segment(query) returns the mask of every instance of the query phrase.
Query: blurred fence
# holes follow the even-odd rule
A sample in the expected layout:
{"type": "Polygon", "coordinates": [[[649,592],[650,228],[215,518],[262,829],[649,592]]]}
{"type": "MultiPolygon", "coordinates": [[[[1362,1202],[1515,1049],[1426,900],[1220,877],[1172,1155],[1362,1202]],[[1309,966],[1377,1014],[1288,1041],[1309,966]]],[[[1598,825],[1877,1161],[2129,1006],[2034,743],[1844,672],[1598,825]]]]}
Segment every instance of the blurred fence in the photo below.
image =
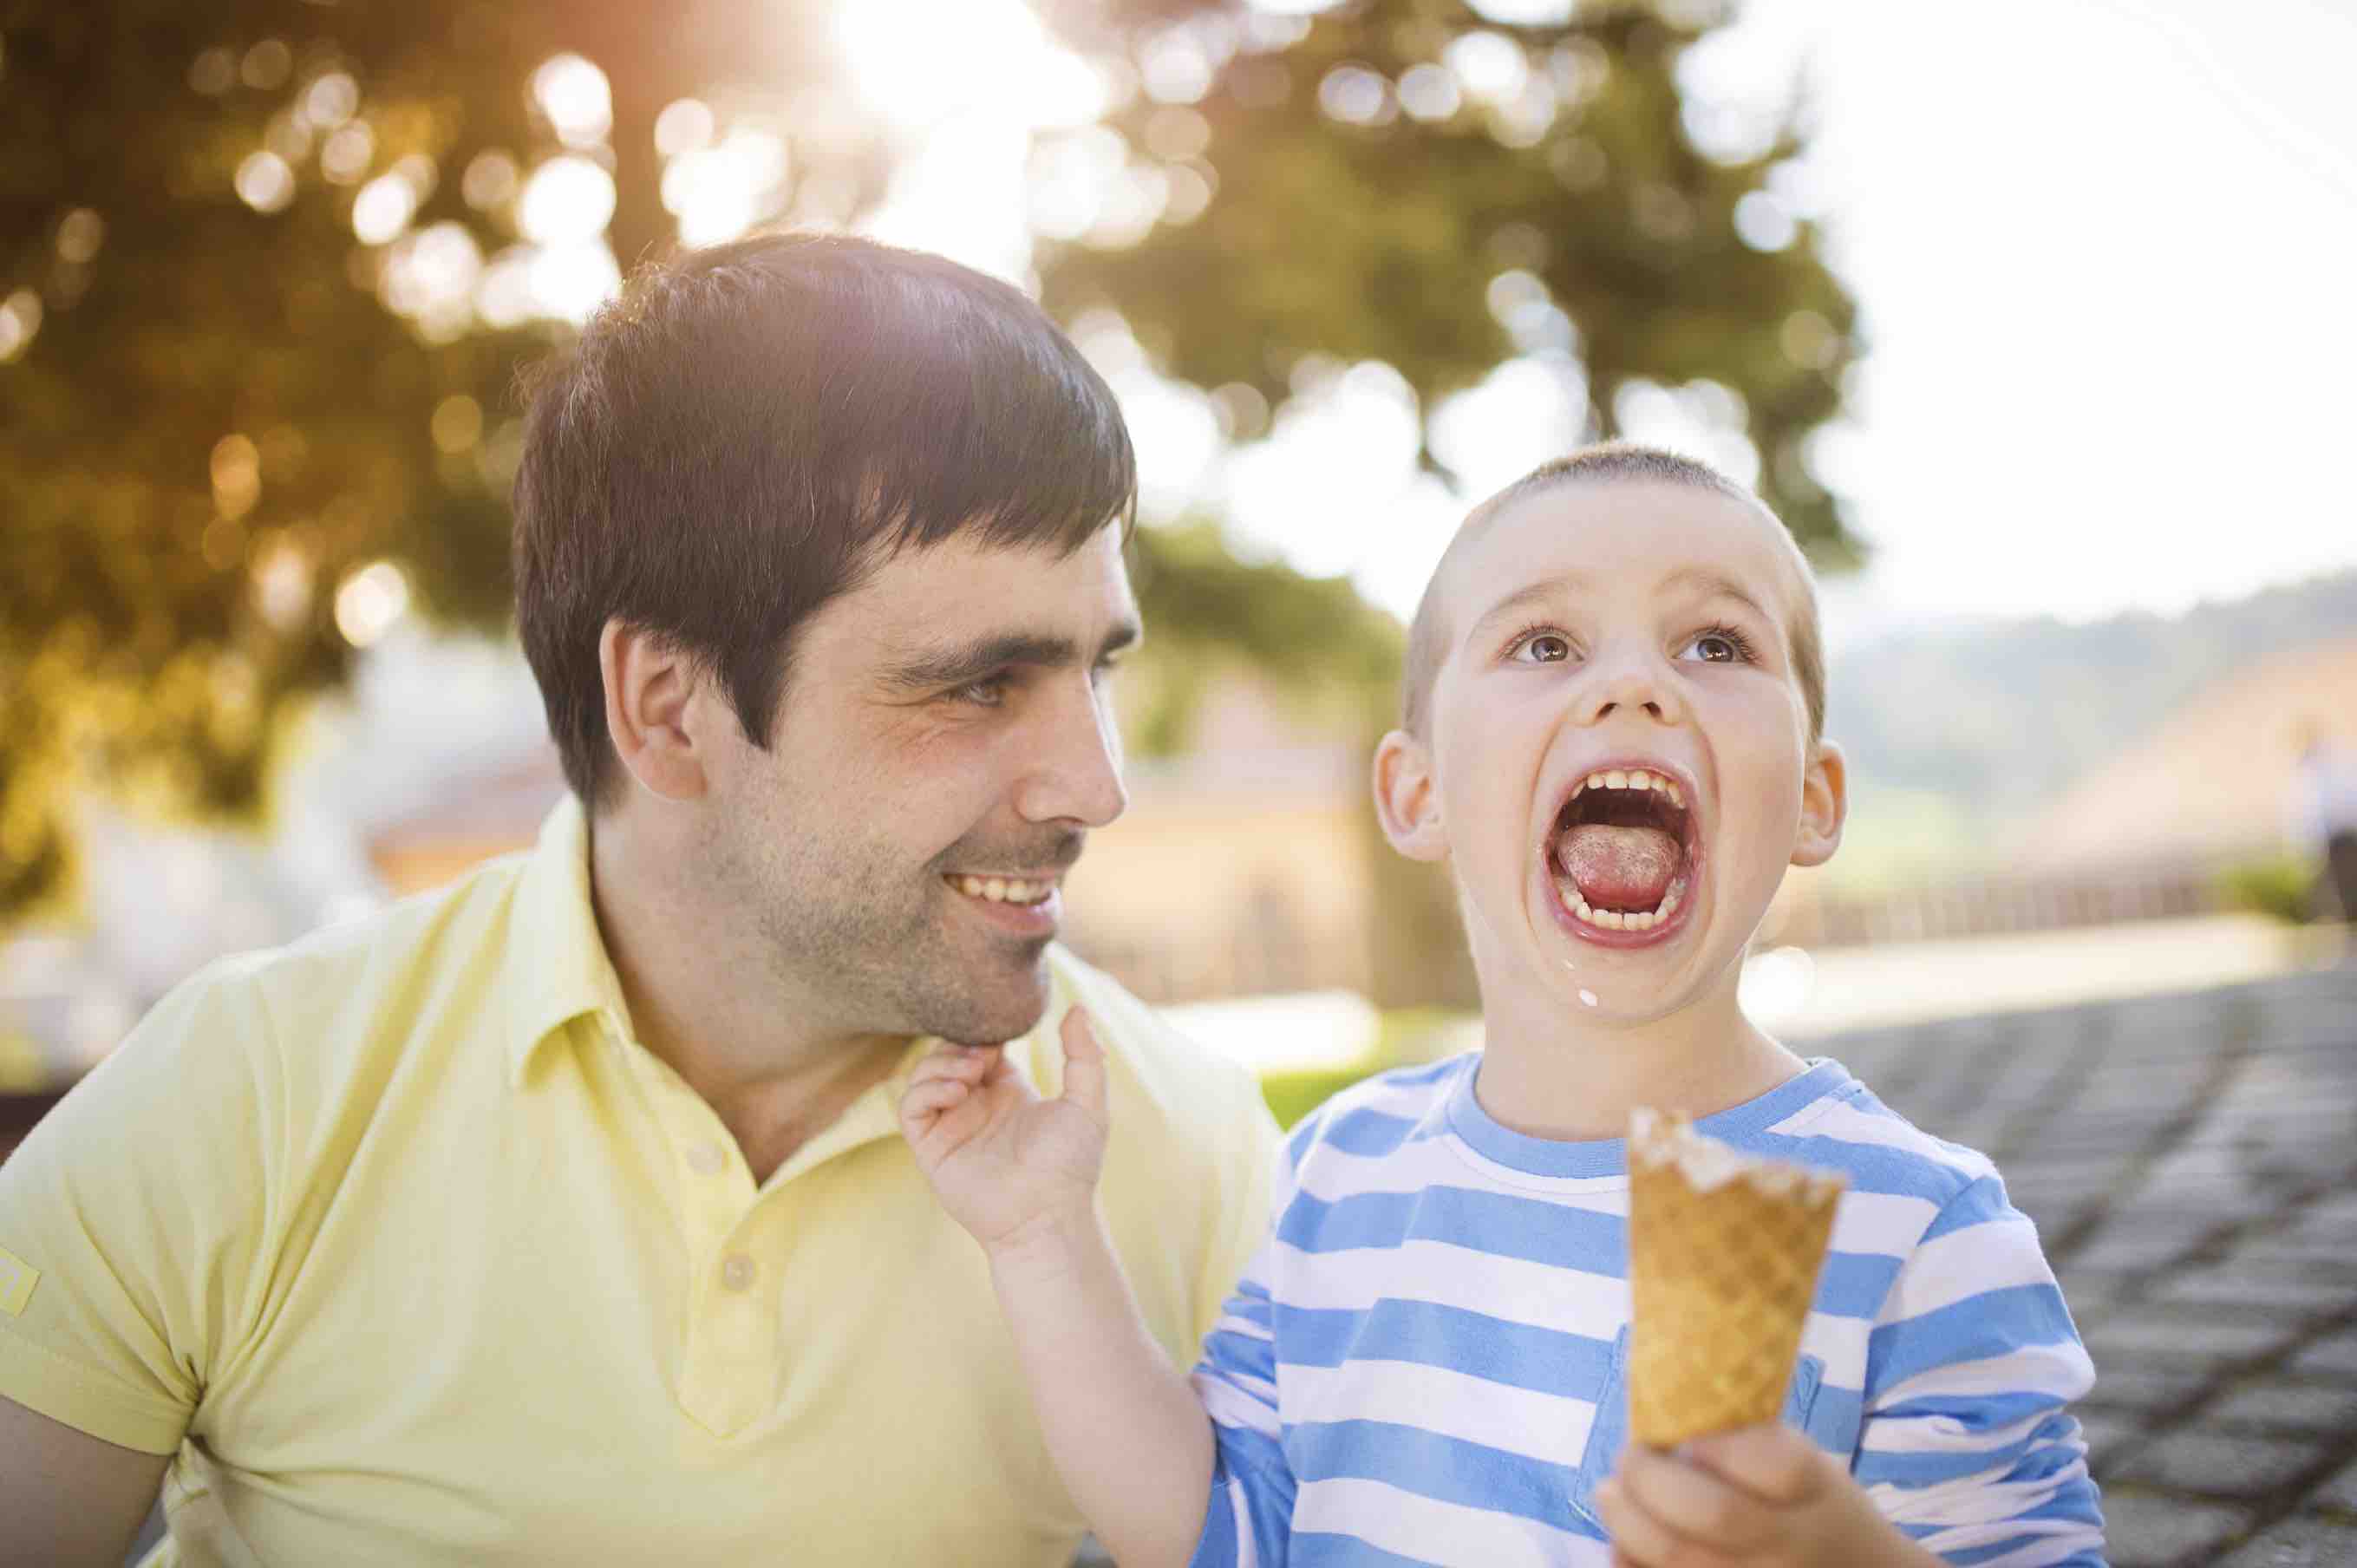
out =
{"type": "Polygon", "coordinates": [[[1775,945],[1824,948],[2039,932],[2154,919],[2189,918],[2222,912],[2229,908],[2225,880],[2232,860],[2208,859],[2126,865],[2056,875],[1995,875],[1865,895],[1808,894],[1793,897],[1772,918],[1767,938],[1775,945]]]}

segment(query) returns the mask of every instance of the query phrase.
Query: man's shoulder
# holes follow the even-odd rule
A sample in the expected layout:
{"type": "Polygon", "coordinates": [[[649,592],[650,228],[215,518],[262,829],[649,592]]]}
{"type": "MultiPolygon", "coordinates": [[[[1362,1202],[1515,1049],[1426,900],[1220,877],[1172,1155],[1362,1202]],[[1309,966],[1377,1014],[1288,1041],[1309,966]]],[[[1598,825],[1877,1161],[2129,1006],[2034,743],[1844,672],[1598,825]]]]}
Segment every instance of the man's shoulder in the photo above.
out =
{"type": "Polygon", "coordinates": [[[157,1001],[134,1036],[201,1036],[209,1047],[281,1055],[298,1041],[307,1056],[325,1051],[335,1037],[398,1037],[400,1031],[381,1029],[387,1011],[423,1004],[439,989],[423,982],[447,964],[481,962],[500,952],[501,929],[523,857],[514,855],[488,863],[438,887],[402,898],[367,915],[311,931],[280,946],[225,955],[192,972],[157,1001]],[[223,1027],[222,1020],[249,1019],[246,1027],[223,1027]]]}
{"type": "Polygon", "coordinates": [[[479,958],[486,941],[497,938],[528,856],[521,854],[492,859],[438,886],[402,897],[369,914],[315,929],[276,948],[239,955],[212,965],[220,983],[255,986],[274,1002],[350,997],[356,987],[374,992],[387,980],[455,957],[479,958]]]}

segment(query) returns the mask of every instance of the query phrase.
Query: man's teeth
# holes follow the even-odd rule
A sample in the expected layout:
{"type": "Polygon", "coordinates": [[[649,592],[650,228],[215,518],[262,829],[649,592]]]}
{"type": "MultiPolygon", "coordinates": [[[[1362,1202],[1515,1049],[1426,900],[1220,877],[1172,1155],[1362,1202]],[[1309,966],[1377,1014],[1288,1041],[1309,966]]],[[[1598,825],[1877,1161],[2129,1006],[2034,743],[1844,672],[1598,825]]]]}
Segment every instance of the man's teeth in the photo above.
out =
{"type": "Polygon", "coordinates": [[[1683,810],[1685,804],[1679,788],[1667,778],[1638,769],[1601,771],[1588,775],[1574,796],[1588,789],[1652,789],[1663,793],[1674,806],[1683,810]]]}
{"type": "Polygon", "coordinates": [[[1640,931],[1652,929],[1670,918],[1678,908],[1684,890],[1684,878],[1673,882],[1658,907],[1652,910],[1628,912],[1593,908],[1575,886],[1566,884],[1562,889],[1566,904],[1580,919],[1606,929],[1640,931]]]}
{"type": "Polygon", "coordinates": [[[1054,882],[965,875],[956,875],[948,878],[952,885],[965,895],[990,901],[1029,905],[1044,901],[1054,890],[1054,882]]]}

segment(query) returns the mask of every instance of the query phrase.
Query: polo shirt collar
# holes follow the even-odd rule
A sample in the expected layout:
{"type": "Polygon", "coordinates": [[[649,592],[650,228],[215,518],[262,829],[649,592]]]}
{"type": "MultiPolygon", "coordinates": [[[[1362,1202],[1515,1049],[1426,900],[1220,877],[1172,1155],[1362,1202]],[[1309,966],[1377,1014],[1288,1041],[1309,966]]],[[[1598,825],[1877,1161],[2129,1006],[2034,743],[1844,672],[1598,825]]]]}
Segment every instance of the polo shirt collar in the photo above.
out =
{"type": "Polygon", "coordinates": [[[519,1085],[543,1044],[558,1036],[564,1026],[585,1014],[604,1014],[619,1038],[630,1038],[630,1016],[620,984],[604,945],[591,896],[588,820],[577,798],[568,792],[547,817],[521,875],[508,931],[510,952],[507,983],[511,1002],[510,1079],[519,1085]]]}
{"type": "MultiPolygon", "coordinates": [[[[602,1015],[618,1040],[635,1039],[628,1006],[597,921],[591,890],[588,820],[576,797],[568,792],[546,818],[521,874],[509,929],[508,986],[511,1026],[508,1044],[510,1081],[519,1087],[544,1045],[559,1037],[564,1026],[585,1015],[602,1015]]],[[[806,1146],[828,1156],[868,1140],[896,1134],[899,1093],[923,1056],[942,1042],[921,1036],[911,1044],[892,1075],[806,1146]]],[[[1065,1011],[1077,1000],[1059,949],[1050,949],[1050,1002],[1039,1026],[1006,1047],[1010,1058],[1044,1093],[1060,1093],[1060,1053],[1051,1040],[1065,1011]],[[1039,1069],[1052,1063],[1052,1083],[1041,1083],[1039,1069]]],[[[799,1170],[816,1161],[799,1155],[790,1165],[799,1170]]]]}

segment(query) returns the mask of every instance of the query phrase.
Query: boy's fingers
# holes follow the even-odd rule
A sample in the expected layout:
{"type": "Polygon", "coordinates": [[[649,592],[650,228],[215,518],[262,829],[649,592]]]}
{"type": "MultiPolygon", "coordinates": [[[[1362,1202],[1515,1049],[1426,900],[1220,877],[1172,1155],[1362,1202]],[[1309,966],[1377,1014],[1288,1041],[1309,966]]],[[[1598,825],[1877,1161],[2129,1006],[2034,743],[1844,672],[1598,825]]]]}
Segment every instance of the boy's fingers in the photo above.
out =
{"type": "Polygon", "coordinates": [[[1773,1534],[1773,1520],[1765,1516],[1760,1502],[1741,1488],[1695,1464],[1632,1444],[1621,1458],[1617,1477],[1631,1500],[1640,1504],[1648,1515],[1689,1541],[1732,1552],[1760,1545],[1773,1534]]]}
{"type": "Polygon", "coordinates": [[[1821,1488],[1825,1477],[1822,1452],[1802,1434],[1779,1424],[1764,1424],[1707,1436],[1685,1446],[1684,1452],[1695,1464],[1773,1506],[1787,1507],[1804,1501],[1821,1488]]]}
{"type": "Polygon", "coordinates": [[[928,1126],[942,1112],[963,1101],[971,1090],[964,1082],[951,1079],[942,1079],[912,1085],[903,1097],[900,1108],[900,1119],[905,1125],[921,1128],[928,1126]]]}
{"type": "Polygon", "coordinates": [[[1612,1542],[1615,1563],[1645,1568],[1732,1568],[1731,1562],[1708,1547],[1681,1536],[1650,1513],[1628,1487],[1625,1474],[1601,1483],[1596,1489],[1593,1500],[1598,1517],[1605,1526],[1612,1542]]]}
{"type": "Polygon", "coordinates": [[[945,1046],[927,1054],[910,1074],[910,1085],[950,1078],[971,1079],[977,1077],[986,1064],[978,1054],[967,1048],[945,1046]]]}
{"type": "Polygon", "coordinates": [[[1102,1128],[1108,1125],[1105,1055],[1084,1008],[1075,1005],[1067,1011],[1060,1032],[1064,1056],[1063,1097],[1075,1102],[1102,1128]]]}

